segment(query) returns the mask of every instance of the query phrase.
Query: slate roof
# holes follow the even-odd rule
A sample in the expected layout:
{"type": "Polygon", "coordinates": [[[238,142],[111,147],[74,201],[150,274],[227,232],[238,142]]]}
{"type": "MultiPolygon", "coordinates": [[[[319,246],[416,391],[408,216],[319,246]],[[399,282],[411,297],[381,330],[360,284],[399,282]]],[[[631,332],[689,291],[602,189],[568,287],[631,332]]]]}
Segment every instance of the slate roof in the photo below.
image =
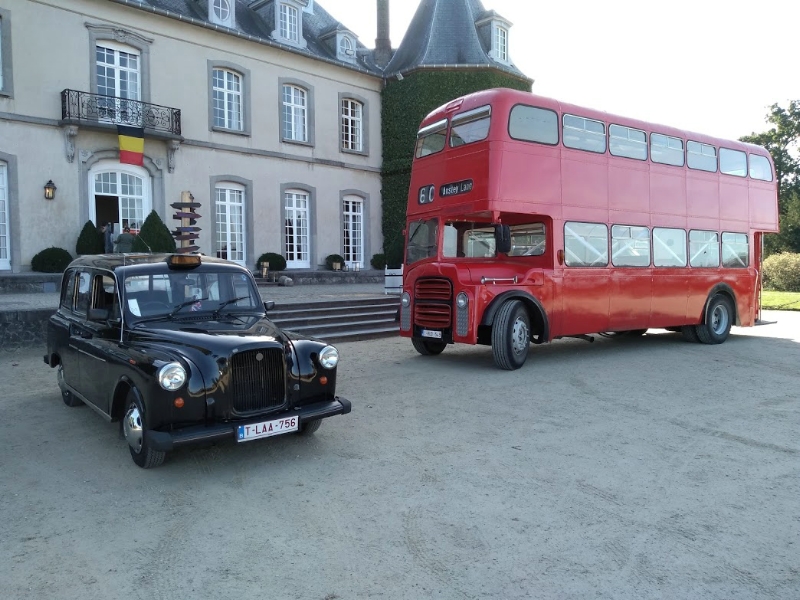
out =
{"type": "Polygon", "coordinates": [[[488,17],[500,17],[493,11],[486,11],[480,0],[422,0],[399,47],[384,71],[387,77],[421,68],[446,66],[451,67],[478,66],[495,68],[530,82],[531,80],[512,64],[508,65],[496,61],[489,56],[490,46],[489,36],[479,34],[476,22],[488,17]]]}
{"type": "Polygon", "coordinates": [[[208,16],[208,0],[109,0],[119,4],[159,13],[178,18],[188,18],[200,23],[208,25],[222,31],[230,31],[235,34],[252,38],[258,41],[290,51],[335,63],[343,67],[365,71],[377,76],[382,76],[381,69],[375,66],[372,56],[372,51],[366,47],[356,39],[356,61],[353,63],[337,59],[336,51],[319,40],[320,36],[334,30],[353,32],[327,13],[318,2],[314,2],[313,12],[302,12],[303,36],[307,43],[306,49],[282,43],[270,36],[276,28],[275,23],[274,0],[270,0],[256,9],[249,8],[254,0],[232,0],[235,7],[235,28],[232,30],[212,23],[208,16]]]}

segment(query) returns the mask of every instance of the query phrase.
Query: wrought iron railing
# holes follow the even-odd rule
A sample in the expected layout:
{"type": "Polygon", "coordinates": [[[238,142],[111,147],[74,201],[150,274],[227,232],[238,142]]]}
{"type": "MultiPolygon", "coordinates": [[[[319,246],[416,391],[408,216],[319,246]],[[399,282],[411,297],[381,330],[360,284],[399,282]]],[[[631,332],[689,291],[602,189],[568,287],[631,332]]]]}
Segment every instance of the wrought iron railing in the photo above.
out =
{"type": "Polygon", "coordinates": [[[77,123],[121,125],[127,125],[181,136],[181,111],[178,109],[127,99],[66,89],[61,92],[62,108],[62,119],[77,123]]]}

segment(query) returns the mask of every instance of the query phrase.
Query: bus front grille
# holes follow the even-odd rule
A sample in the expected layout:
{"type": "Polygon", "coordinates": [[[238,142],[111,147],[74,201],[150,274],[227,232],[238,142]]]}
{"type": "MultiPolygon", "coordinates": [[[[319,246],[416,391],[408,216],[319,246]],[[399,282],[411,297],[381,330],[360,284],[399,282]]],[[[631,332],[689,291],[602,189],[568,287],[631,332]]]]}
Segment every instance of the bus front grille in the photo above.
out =
{"type": "Polygon", "coordinates": [[[414,318],[414,323],[420,327],[442,329],[451,328],[452,316],[452,285],[449,280],[442,278],[428,278],[417,280],[415,287],[414,318]]]}
{"type": "Polygon", "coordinates": [[[235,413],[242,414],[264,411],[281,407],[285,401],[285,374],[283,350],[279,348],[269,349],[250,350],[235,354],[230,360],[231,374],[231,389],[232,407],[235,413]]]}

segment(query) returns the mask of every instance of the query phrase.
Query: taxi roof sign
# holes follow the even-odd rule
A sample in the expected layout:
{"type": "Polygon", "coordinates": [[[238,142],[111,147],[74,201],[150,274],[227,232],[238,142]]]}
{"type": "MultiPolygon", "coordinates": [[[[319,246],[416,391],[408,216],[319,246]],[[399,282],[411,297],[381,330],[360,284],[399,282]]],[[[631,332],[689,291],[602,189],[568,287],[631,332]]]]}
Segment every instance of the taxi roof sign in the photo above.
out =
{"type": "Polygon", "coordinates": [[[170,268],[190,268],[198,266],[201,264],[201,256],[196,254],[172,254],[167,259],[167,263],[170,268]]]}

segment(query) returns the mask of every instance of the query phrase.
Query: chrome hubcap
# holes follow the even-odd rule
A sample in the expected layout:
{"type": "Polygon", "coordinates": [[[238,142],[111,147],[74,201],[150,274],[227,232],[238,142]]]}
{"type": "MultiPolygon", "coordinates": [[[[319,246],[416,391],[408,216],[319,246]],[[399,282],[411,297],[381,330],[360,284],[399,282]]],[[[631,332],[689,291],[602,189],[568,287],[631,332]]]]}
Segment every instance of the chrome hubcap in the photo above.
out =
{"type": "Polygon", "coordinates": [[[525,351],[529,343],[529,332],[527,324],[520,317],[514,322],[512,334],[512,348],[514,353],[518,355],[525,351]]]}
{"type": "Polygon", "coordinates": [[[711,327],[715,334],[719,335],[723,334],[728,324],[728,313],[724,305],[719,305],[714,308],[711,317],[711,327]]]}
{"type": "Polygon", "coordinates": [[[131,405],[124,418],[123,423],[123,428],[125,439],[133,450],[137,453],[141,452],[143,443],[143,432],[141,416],[136,405],[131,405]]]}

